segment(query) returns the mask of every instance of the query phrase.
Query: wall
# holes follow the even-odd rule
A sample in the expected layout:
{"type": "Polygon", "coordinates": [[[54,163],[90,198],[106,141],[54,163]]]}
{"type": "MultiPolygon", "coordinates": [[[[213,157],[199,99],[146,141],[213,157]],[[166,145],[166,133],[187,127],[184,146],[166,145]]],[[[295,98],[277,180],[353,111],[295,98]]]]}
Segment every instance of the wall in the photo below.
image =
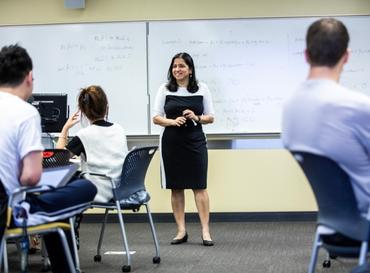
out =
{"type": "Polygon", "coordinates": [[[333,15],[369,14],[370,10],[370,0],[364,0],[285,0],[187,0],[186,2],[178,0],[86,0],[86,8],[81,10],[74,10],[64,9],[64,0],[0,0],[0,24],[28,24],[51,23],[117,21],[154,20],[189,19],[226,18],[265,17],[298,16],[333,15]]]}
{"type": "MultiPolygon", "coordinates": [[[[170,0],[86,0],[86,8],[81,10],[72,10],[64,9],[64,0],[0,0],[0,25],[87,22],[189,19],[266,17],[307,16],[370,14],[370,0],[280,0],[190,0],[186,1],[170,0]]],[[[316,211],[316,206],[312,193],[306,181],[298,167],[289,154],[283,150],[209,150],[209,190],[211,201],[211,212],[247,212],[316,211]]],[[[148,171],[147,180],[148,188],[152,196],[151,208],[153,212],[171,212],[169,191],[160,190],[159,173],[159,158],[157,153],[148,171]]],[[[187,192],[187,212],[195,211],[192,193],[187,192]]]]}
{"type": "MultiPolygon", "coordinates": [[[[310,188],[298,166],[288,152],[280,150],[209,150],[209,166],[208,187],[210,198],[212,212],[271,212],[294,211],[312,211],[316,210],[315,202],[310,188]]],[[[159,190],[160,181],[158,176],[159,164],[159,156],[157,152],[148,171],[147,182],[148,189],[152,196],[152,210],[156,212],[168,212],[170,208],[170,196],[169,191],[159,190]]],[[[189,211],[196,211],[191,191],[186,192],[187,202],[186,206],[189,211]]]]}

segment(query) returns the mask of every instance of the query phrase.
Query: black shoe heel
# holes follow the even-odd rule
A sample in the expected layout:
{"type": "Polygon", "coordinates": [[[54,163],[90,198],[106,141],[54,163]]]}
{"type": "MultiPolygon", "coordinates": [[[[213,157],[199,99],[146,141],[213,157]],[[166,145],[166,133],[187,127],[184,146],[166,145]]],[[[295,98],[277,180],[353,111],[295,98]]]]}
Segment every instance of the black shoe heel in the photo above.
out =
{"type": "Polygon", "coordinates": [[[202,237],[202,242],[204,246],[214,246],[214,242],[211,240],[204,240],[202,237]]]}
{"type": "Polygon", "coordinates": [[[171,242],[172,245],[183,244],[181,243],[186,243],[188,239],[188,235],[187,232],[186,232],[183,238],[177,239],[173,239],[171,242]]]}

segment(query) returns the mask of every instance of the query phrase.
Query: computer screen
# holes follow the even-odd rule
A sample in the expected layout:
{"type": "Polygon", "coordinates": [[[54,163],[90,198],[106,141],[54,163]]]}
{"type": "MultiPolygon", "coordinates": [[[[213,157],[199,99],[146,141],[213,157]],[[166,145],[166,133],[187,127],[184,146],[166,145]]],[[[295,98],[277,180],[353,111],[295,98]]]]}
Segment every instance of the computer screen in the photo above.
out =
{"type": "Polygon", "coordinates": [[[68,114],[67,94],[57,93],[34,93],[29,101],[32,105],[36,107],[41,117],[42,132],[50,133],[53,132],[60,132],[68,118],[69,112],[68,114]]]}

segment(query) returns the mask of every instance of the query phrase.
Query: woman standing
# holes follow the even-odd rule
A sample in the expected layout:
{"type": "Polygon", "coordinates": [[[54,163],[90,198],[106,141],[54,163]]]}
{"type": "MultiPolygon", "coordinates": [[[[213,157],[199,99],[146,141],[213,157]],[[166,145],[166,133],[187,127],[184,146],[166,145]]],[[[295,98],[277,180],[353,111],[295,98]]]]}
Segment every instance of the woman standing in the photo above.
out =
{"type": "Polygon", "coordinates": [[[202,241],[204,246],[212,246],[213,242],[210,235],[209,226],[209,199],[207,191],[207,174],[208,162],[207,143],[201,124],[213,123],[214,119],[214,111],[210,92],[205,84],[197,82],[193,60],[188,53],[178,53],[172,59],[168,72],[168,82],[160,87],[156,97],[154,108],[153,123],[164,127],[160,140],[162,183],[162,188],[171,189],[171,202],[178,232],[170,244],[179,244],[187,242],[188,237],[185,224],[185,203],[184,190],[189,188],[193,190],[202,228],[202,241]]]}

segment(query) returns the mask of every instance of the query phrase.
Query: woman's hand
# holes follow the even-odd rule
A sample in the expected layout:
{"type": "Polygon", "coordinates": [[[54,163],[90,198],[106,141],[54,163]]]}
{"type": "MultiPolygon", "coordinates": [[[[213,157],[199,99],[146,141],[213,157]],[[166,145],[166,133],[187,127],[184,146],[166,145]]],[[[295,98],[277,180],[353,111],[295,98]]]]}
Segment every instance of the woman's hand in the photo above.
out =
{"type": "Polygon", "coordinates": [[[76,112],[72,114],[66,122],[64,126],[66,130],[69,130],[71,128],[80,121],[80,115],[81,115],[80,111],[76,111],[76,112]]]}
{"type": "Polygon", "coordinates": [[[183,115],[186,119],[190,119],[196,122],[199,122],[199,117],[196,115],[195,115],[193,111],[189,109],[187,109],[183,111],[183,115]]]}
{"type": "Polygon", "coordinates": [[[180,116],[173,120],[174,121],[173,126],[175,126],[179,127],[186,123],[186,118],[182,116],[180,116]]]}
{"type": "Polygon", "coordinates": [[[173,126],[179,127],[186,123],[186,118],[182,116],[180,116],[175,119],[171,119],[163,117],[159,115],[153,117],[153,123],[164,127],[173,126]]]}

